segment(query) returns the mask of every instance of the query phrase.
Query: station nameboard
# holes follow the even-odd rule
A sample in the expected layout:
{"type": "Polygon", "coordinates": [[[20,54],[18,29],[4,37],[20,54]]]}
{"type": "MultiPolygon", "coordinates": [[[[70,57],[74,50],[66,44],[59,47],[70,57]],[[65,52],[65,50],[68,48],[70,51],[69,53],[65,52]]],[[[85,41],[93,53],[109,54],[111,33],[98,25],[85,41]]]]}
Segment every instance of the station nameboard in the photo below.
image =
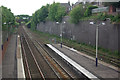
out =
{"type": "Polygon", "coordinates": [[[92,13],[104,12],[108,12],[109,11],[109,7],[102,7],[98,8],[92,9],[92,13]]]}

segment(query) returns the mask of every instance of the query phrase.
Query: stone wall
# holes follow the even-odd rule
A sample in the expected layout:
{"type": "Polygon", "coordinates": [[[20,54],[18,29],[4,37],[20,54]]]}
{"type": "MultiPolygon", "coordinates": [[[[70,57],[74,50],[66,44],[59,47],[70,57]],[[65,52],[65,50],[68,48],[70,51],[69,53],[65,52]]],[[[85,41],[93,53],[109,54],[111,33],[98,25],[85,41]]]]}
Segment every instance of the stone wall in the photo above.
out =
{"type": "MultiPolygon", "coordinates": [[[[79,24],[75,25],[76,24],[71,24],[69,21],[69,17],[66,17],[62,20],[66,22],[67,23],[62,23],[64,22],[57,24],[56,22],[48,21],[45,23],[41,23],[37,25],[37,30],[44,32],[50,33],[51,34],[55,34],[59,36],[60,36],[61,30],[62,28],[63,37],[78,41],[78,42],[85,43],[93,45],[95,45],[96,33],[96,27],[98,23],[99,25],[100,21],[97,21],[96,24],[92,25],[88,24],[93,20],[85,21],[80,21],[79,24]]],[[[119,38],[120,32],[120,24],[111,24],[109,20],[103,22],[107,25],[101,26],[103,25],[99,26],[99,46],[104,48],[112,50],[112,51],[117,50],[118,50],[118,46],[119,44],[120,46],[120,42],[118,45],[118,36],[119,38]]]]}

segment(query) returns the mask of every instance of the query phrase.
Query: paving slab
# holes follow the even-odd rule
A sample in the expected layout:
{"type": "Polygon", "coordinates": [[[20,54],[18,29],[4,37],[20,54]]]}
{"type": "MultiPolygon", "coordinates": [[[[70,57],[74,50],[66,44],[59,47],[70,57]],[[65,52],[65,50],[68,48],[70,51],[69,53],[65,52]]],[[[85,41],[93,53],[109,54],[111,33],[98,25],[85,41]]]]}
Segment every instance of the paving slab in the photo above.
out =
{"type": "Polygon", "coordinates": [[[116,80],[120,80],[120,75],[119,77],[120,73],[120,72],[117,71],[107,66],[103,66],[105,65],[99,63],[97,68],[95,65],[95,60],[89,58],[84,55],[82,55],[70,50],[63,46],[61,49],[60,45],[56,44],[52,44],[53,46],[62,52],[67,56],[73,60],[86,69],[93,74],[100,78],[107,79],[107,80],[111,79],[116,80]]]}
{"type": "Polygon", "coordinates": [[[12,35],[11,39],[9,43],[5,54],[4,55],[2,63],[2,78],[17,78],[17,63],[16,54],[17,40],[16,35],[12,35]]]}

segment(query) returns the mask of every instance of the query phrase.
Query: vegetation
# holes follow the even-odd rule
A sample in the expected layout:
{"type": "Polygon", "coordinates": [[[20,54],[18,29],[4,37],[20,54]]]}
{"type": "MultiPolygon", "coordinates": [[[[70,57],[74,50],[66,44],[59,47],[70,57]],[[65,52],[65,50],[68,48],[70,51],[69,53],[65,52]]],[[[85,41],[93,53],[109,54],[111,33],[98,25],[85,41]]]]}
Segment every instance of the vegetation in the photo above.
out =
{"type": "MultiPolygon", "coordinates": [[[[45,10],[43,10],[43,12],[41,13],[40,12],[42,8],[34,13],[31,21],[26,24],[30,24],[31,23],[33,26],[30,27],[37,33],[38,33],[42,41],[46,42],[46,43],[50,43],[50,40],[51,38],[55,38],[57,40],[57,42],[60,42],[60,37],[57,36],[55,35],[51,35],[47,33],[40,32],[35,30],[35,27],[33,27],[33,26],[37,26],[37,25],[39,22],[45,22],[46,20],[51,20],[51,21],[59,21],[60,22],[65,15],[64,10],[62,8],[59,3],[54,3],[48,6],[46,10],[48,10],[48,12],[45,12],[45,13],[48,13],[45,16],[42,13],[44,13],[45,10]],[[39,17],[37,15],[39,15],[42,14],[43,16],[39,16],[39,17]],[[43,18],[43,16],[45,17],[43,18]],[[41,20],[40,19],[41,19],[41,20]]],[[[91,12],[92,9],[97,8],[96,6],[92,6],[90,5],[88,7],[84,8],[83,5],[81,4],[77,6],[74,8],[72,10],[69,15],[71,17],[71,21],[72,23],[77,24],[80,20],[89,20],[89,19],[106,20],[106,18],[110,18],[112,22],[116,21],[115,22],[117,21],[118,22],[120,21],[120,16],[118,15],[117,16],[108,15],[106,13],[97,13],[97,14],[93,14],[91,12]]],[[[82,51],[88,54],[90,53],[90,55],[92,54],[92,55],[94,55],[95,58],[95,46],[89,45],[84,43],[79,43],[77,41],[69,40],[69,39],[65,39],[65,38],[63,38],[63,43],[66,45],[70,47],[72,47],[80,51],[82,51]]],[[[98,52],[99,53],[98,56],[101,56],[102,55],[104,57],[104,55],[108,57],[109,56],[109,57],[113,57],[118,59],[119,58],[119,52],[118,51],[115,51],[113,52],[107,49],[106,49],[99,47],[99,51],[98,52]]],[[[45,6],[46,7],[46,6],[45,6]]],[[[106,59],[107,59],[107,58],[106,59]]]]}
{"type": "MultiPolygon", "coordinates": [[[[120,15],[112,16],[114,15],[109,15],[105,13],[101,12],[102,13],[92,14],[92,9],[97,8],[97,6],[93,6],[89,4],[85,5],[84,6],[87,7],[83,9],[83,6],[82,4],[78,5],[77,7],[73,8],[73,9],[70,13],[71,20],[70,21],[75,24],[76,24],[81,20],[92,20],[90,19],[94,20],[92,19],[104,21],[108,18],[110,18],[111,22],[115,22],[116,23],[120,22],[120,15]]],[[[115,7],[113,8],[120,8],[120,2],[106,2],[105,1],[104,6],[111,6],[111,5],[115,7]]]]}
{"type": "MultiPolygon", "coordinates": [[[[80,50],[82,48],[87,49],[92,51],[95,52],[96,48],[95,46],[86,44],[84,43],[80,43],[74,40],[70,40],[65,38],[63,38],[63,44],[68,45],[66,46],[72,47],[78,50],[80,50]]],[[[44,39],[42,40],[46,43],[51,43],[50,39],[54,39],[52,38],[56,39],[56,42],[59,43],[61,42],[61,38],[59,36],[55,35],[52,34],[51,36],[51,34],[42,32],[35,30],[34,32],[38,34],[39,34],[40,39],[44,39]]],[[[113,51],[113,52],[107,49],[100,47],[98,47],[98,49],[100,53],[104,53],[104,54],[112,56],[118,58],[119,56],[119,52],[117,51],[113,51]]],[[[94,54],[95,54],[96,53],[94,53],[94,54]]]]}
{"type": "Polygon", "coordinates": [[[23,22],[23,20],[26,24],[31,18],[31,16],[27,15],[19,15],[15,16],[16,21],[19,23],[23,22]]]}
{"type": "Polygon", "coordinates": [[[86,10],[84,14],[85,17],[91,16],[92,14],[92,9],[99,8],[96,6],[89,5],[86,10]]]}
{"type": "MultiPolygon", "coordinates": [[[[83,43],[78,43],[78,42],[74,40],[70,40],[65,38],[63,38],[63,44],[70,47],[75,49],[79,51],[84,53],[93,57],[95,57],[95,56],[96,50],[95,52],[96,47],[94,46],[83,43]]],[[[117,51],[115,51],[113,52],[107,49],[105,49],[101,47],[99,47],[98,50],[98,54],[99,58],[97,58],[106,62],[111,63],[111,64],[116,66],[115,63],[119,61],[120,55],[119,57],[120,53],[117,51]],[[113,62],[114,61],[116,62],[113,62]]],[[[60,43],[61,42],[61,38],[59,36],[55,35],[50,35],[52,34],[42,32],[35,30],[34,32],[38,34],[38,36],[41,40],[42,42],[46,44],[47,43],[60,43]]],[[[119,65],[120,68],[120,65],[118,64],[116,65],[119,65]]]]}
{"type": "Polygon", "coordinates": [[[107,17],[107,14],[105,13],[98,13],[97,18],[99,20],[105,21],[107,17]]]}
{"type": "Polygon", "coordinates": [[[46,18],[48,17],[48,13],[49,5],[48,4],[45,6],[43,6],[32,15],[31,24],[31,28],[34,30],[36,28],[37,24],[41,22],[45,22],[46,18]]]}
{"type": "Polygon", "coordinates": [[[48,4],[45,6],[41,6],[43,7],[39,10],[37,11],[39,11],[38,14],[38,21],[41,22],[45,22],[45,21],[48,16],[48,11],[49,5],[48,4]]]}
{"type": "Polygon", "coordinates": [[[110,18],[112,22],[120,22],[120,15],[115,15],[117,16],[112,16],[114,17],[110,16],[110,18]]]}
{"type": "Polygon", "coordinates": [[[0,8],[2,11],[2,30],[4,30],[8,29],[8,26],[6,25],[14,25],[15,23],[15,19],[14,15],[9,8],[8,10],[7,7],[1,6],[0,8]]]}
{"type": "Polygon", "coordinates": [[[70,17],[71,17],[70,21],[75,24],[77,24],[79,22],[80,18],[82,18],[84,15],[85,9],[84,9],[82,4],[79,5],[72,9],[72,11],[70,13],[70,17]]]}
{"type": "Polygon", "coordinates": [[[97,15],[97,19],[100,20],[104,21],[108,18],[112,21],[110,22],[115,22],[116,23],[120,22],[120,15],[112,16],[114,15],[109,15],[105,13],[100,13],[97,15]]]}
{"type": "Polygon", "coordinates": [[[48,16],[48,11],[49,5],[48,4],[45,6],[43,6],[32,15],[32,18],[30,22],[31,22],[31,28],[34,30],[36,28],[37,24],[41,22],[45,22],[45,21],[48,16]]]}
{"type": "MultiPolygon", "coordinates": [[[[73,9],[70,13],[71,20],[70,21],[75,24],[76,24],[81,20],[84,18],[86,18],[87,20],[86,16],[87,17],[89,18],[92,14],[92,9],[97,8],[97,6],[93,6],[89,4],[84,5],[82,4],[79,5],[74,8],[73,9]]],[[[86,19],[84,19],[84,20],[85,20],[86,19]]]]}
{"type": "Polygon", "coordinates": [[[49,10],[48,18],[53,21],[60,22],[61,22],[63,17],[65,16],[66,12],[65,13],[65,8],[60,5],[60,3],[55,3],[54,1],[54,3],[50,5],[49,10]]]}
{"type": "Polygon", "coordinates": [[[31,29],[35,30],[38,23],[42,22],[46,23],[44,22],[48,19],[52,21],[61,22],[62,19],[66,12],[65,13],[65,8],[63,7],[58,3],[55,3],[54,1],[54,3],[50,5],[48,4],[45,6],[43,6],[32,15],[31,24],[31,29]]]}

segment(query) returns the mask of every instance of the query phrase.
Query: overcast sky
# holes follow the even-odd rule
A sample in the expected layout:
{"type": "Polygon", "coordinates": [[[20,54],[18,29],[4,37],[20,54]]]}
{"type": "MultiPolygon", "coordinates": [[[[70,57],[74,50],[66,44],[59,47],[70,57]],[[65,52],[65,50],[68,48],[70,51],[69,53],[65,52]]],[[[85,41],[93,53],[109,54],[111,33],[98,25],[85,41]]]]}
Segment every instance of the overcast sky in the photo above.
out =
{"type": "MultiPolygon", "coordinates": [[[[0,3],[1,3],[0,6],[2,5],[11,9],[11,10],[15,15],[24,14],[32,15],[32,13],[33,13],[37,10],[42,6],[48,4],[46,3],[50,4],[54,2],[53,1],[57,2],[66,3],[69,1],[67,0],[0,0],[0,3]]],[[[73,3],[74,3],[78,1],[79,0],[70,0],[72,4],[73,3]]]]}
{"type": "MultiPolygon", "coordinates": [[[[0,7],[2,5],[6,7],[11,9],[12,12],[16,15],[25,14],[32,15],[32,13],[33,13],[40,8],[42,8],[40,7],[47,4],[51,4],[54,2],[52,1],[63,3],[68,3],[66,2],[70,1],[70,3],[76,3],[77,1],[81,1],[79,2],[84,1],[84,0],[0,0],[0,1],[0,7]]],[[[112,2],[116,1],[120,1],[120,0],[85,0],[86,1],[114,1],[112,2]]]]}

